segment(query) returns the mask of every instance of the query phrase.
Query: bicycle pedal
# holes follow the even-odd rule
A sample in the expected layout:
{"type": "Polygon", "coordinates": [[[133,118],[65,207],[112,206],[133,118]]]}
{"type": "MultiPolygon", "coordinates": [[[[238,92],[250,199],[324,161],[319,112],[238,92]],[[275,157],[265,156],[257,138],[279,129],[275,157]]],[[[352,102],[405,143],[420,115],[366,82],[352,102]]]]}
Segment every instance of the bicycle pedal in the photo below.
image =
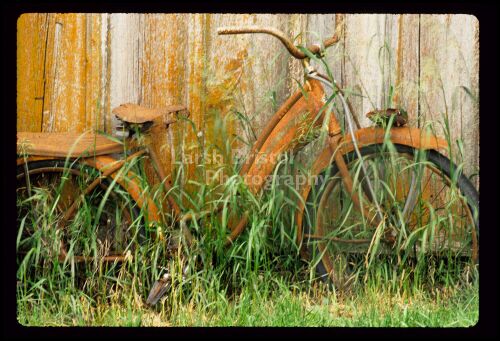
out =
{"type": "Polygon", "coordinates": [[[155,281],[149,293],[148,297],[146,301],[146,304],[150,306],[154,306],[165,294],[167,292],[171,285],[171,277],[169,273],[164,274],[159,280],[155,281]]]}

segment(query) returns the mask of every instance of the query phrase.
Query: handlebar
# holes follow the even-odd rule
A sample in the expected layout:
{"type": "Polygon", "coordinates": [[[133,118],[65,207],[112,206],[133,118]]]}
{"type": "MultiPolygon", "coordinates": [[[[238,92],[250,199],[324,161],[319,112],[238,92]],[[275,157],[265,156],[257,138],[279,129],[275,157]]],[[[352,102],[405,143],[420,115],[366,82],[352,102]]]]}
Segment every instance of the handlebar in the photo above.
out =
{"type": "MultiPolygon", "coordinates": [[[[259,33],[263,33],[271,35],[279,39],[287,49],[291,55],[298,59],[303,59],[308,56],[301,51],[293,44],[291,40],[286,37],[284,33],[274,28],[270,27],[250,26],[244,27],[222,27],[218,28],[217,32],[219,35],[238,34],[259,33]]],[[[336,43],[340,40],[339,36],[336,32],[331,38],[327,39],[323,42],[323,46],[326,48],[336,43]]],[[[322,47],[318,44],[312,44],[306,47],[306,48],[314,54],[318,54],[322,47]]]]}

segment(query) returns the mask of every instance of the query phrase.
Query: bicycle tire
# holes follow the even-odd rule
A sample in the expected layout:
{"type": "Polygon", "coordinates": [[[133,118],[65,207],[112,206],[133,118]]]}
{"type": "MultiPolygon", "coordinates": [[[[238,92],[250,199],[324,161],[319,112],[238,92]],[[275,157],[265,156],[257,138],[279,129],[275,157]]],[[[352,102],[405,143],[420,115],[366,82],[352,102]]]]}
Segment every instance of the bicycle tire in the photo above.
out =
{"type": "MultiPolygon", "coordinates": [[[[333,263],[331,260],[334,256],[328,254],[333,252],[328,250],[324,246],[321,251],[319,245],[326,242],[311,241],[308,237],[315,234],[313,225],[318,223],[311,219],[304,219],[304,245],[309,259],[312,263],[315,254],[319,258],[315,266],[316,273],[323,281],[340,288],[345,285],[339,278],[343,276],[330,269],[333,263]],[[327,264],[328,260],[332,263],[327,264]]],[[[479,262],[478,252],[479,248],[479,194],[468,178],[461,172],[455,175],[457,186],[461,195],[465,198],[466,204],[462,204],[470,213],[469,219],[474,228],[471,228],[471,240],[472,244],[476,243],[476,256],[475,263],[479,262]]],[[[314,202],[318,197],[322,197],[326,189],[327,172],[333,176],[338,173],[338,169],[334,161],[329,169],[322,172],[318,182],[314,186],[307,199],[306,212],[309,217],[315,216],[317,207],[314,202]]],[[[439,171],[441,176],[449,180],[455,170],[458,170],[457,166],[446,157],[434,150],[425,151],[426,164],[430,165],[439,171]]],[[[387,146],[381,144],[376,144],[361,148],[360,150],[362,157],[376,155],[387,146]]],[[[395,150],[399,156],[403,154],[411,156],[415,156],[418,150],[408,146],[393,144],[395,150]]],[[[349,166],[357,160],[357,154],[353,151],[344,155],[344,159],[349,166]]],[[[474,258],[474,250],[471,250],[471,258],[474,258]]],[[[338,183],[342,183],[339,179],[338,183]]]]}
{"type": "MultiPolygon", "coordinates": [[[[85,181],[87,185],[100,174],[96,169],[79,162],[60,160],[44,160],[26,163],[17,167],[16,182],[18,244],[26,244],[20,249],[33,247],[28,240],[36,233],[37,227],[29,226],[28,215],[37,215],[34,208],[43,210],[37,219],[50,219],[49,214],[55,215],[53,222],[57,222],[62,214],[62,208],[68,208],[70,203],[80,194],[79,190],[85,187],[77,181],[85,181]],[[30,175],[28,184],[26,172],[30,175]],[[52,194],[56,194],[56,198],[50,198],[52,194]],[[21,224],[24,231],[19,231],[21,224]],[[45,211],[51,207],[53,211],[45,211]]],[[[83,215],[78,215],[79,210],[85,205],[87,219],[96,230],[89,233],[95,233],[95,242],[104,249],[99,250],[99,256],[103,259],[110,255],[109,261],[116,256],[125,254],[127,250],[133,250],[136,245],[133,241],[129,240],[130,234],[135,234],[137,243],[142,244],[145,239],[145,229],[137,204],[119,184],[115,183],[108,193],[107,200],[104,201],[106,192],[113,183],[107,178],[103,178],[98,186],[86,196],[79,206],[75,213],[74,220],[80,219],[83,215]],[[117,237],[128,238],[117,241],[117,237]],[[98,205],[97,210],[91,205],[98,205]]],[[[72,240],[69,234],[84,233],[77,231],[72,227],[69,232],[65,225],[64,234],[58,242],[72,240]]],[[[89,250],[85,245],[81,247],[81,255],[76,254],[79,250],[74,242],[73,251],[76,257],[93,257],[86,254],[89,250]]],[[[51,240],[45,240],[46,246],[49,250],[55,250],[57,246],[51,245],[51,240]]],[[[17,244],[18,262],[25,250],[20,250],[17,244]]],[[[74,223],[73,219],[69,219],[68,226],[74,223]]],[[[85,237],[92,238],[91,234],[85,237]]]]}

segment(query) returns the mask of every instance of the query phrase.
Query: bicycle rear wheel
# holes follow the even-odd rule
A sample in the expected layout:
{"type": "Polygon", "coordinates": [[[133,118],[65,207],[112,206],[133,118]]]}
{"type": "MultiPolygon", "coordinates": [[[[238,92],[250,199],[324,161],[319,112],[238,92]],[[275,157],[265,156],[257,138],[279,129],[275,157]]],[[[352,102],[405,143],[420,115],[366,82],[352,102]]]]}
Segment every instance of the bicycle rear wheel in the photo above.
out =
{"type": "Polygon", "coordinates": [[[445,257],[456,260],[465,258],[472,263],[478,263],[479,197],[473,185],[450,160],[435,151],[422,151],[407,146],[378,144],[365,147],[360,149],[368,174],[363,173],[359,160],[355,152],[348,153],[344,158],[354,183],[354,194],[373,210],[376,201],[384,215],[383,223],[375,229],[367,223],[367,218],[354,206],[350,195],[345,188],[335,163],[320,176],[307,200],[307,212],[309,219],[304,220],[304,244],[318,275],[338,287],[345,287],[356,278],[365,273],[375,259],[383,258],[388,255],[396,255],[399,263],[407,259],[426,259],[430,257],[445,257]],[[376,200],[371,199],[368,189],[368,178],[374,190],[376,200]],[[387,240],[388,234],[393,239],[387,240]]]}
{"type": "Polygon", "coordinates": [[[100,175],[96,169],[71,161],[66,165],[64,160],[46,160],[33,162],[18,166],[16,179],[17,209],[17,226],[18,230],[16,246],[17,253],[18,275],[50,269],[56,263],[89,263],[93,261],[120,262],[144,240],[144,227],[138,206],[121,186],[106,179],[102,179],[100,184],[79,201],[74,214],[64,222],[63,218],[64,212],[79,198],[87,186],[100,175]]]}

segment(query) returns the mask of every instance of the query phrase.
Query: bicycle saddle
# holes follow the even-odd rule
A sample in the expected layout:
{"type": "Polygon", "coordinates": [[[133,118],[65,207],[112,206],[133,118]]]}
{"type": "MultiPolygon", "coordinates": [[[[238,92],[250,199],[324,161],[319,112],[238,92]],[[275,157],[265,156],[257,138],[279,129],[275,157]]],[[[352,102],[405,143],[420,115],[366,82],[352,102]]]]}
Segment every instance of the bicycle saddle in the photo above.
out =
{"type": "Polygon", "coordinates": [[[177,120],[174,114],[180,112],[184,112],[188,114],[186,106],[177,105],[173,105],[162,108],[149,108],[130,103],[127,103],[113,109],[112,113],[116,115],[121,121],[131,124],[142,124],[152,122],[157,118],[161,116],[165,119],[162,121],[167,125],[173,123],[177,120]]]}
{"type": "Polygon", "coordinates": [[[395,116],[393,120],[392,124],[397,127],[405,126],[408,121],[408,113],[403,109],[388,108],[384,110],[375,110],[368,113],[365,115],[373,122],[379,126],[386,126],[389,124],[391,116],[395,116]]]}

